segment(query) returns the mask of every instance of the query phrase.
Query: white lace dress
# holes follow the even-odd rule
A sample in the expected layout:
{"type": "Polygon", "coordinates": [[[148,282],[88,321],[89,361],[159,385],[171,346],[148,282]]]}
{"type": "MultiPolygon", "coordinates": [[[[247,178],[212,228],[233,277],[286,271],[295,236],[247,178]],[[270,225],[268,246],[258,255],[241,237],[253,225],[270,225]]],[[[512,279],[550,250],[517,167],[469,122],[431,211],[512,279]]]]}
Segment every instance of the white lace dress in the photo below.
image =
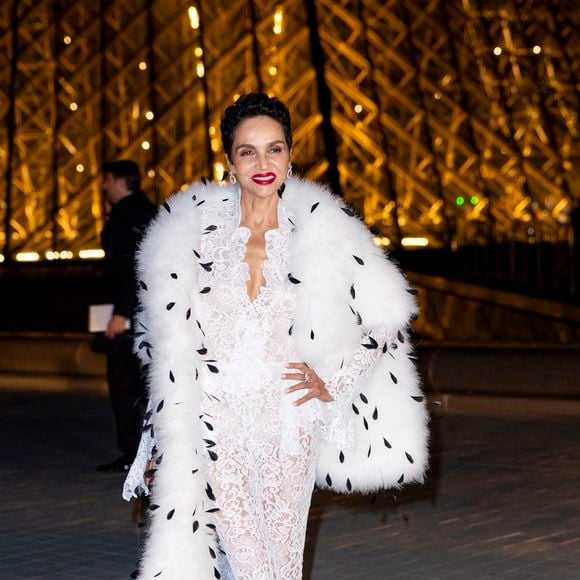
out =
{"type": "MultiPolygon", "coordinates": [[[[216,524],[221,546],[227,557],[221,557],[222,577],[231,580],[299,580],[302,576],[303,552],[308,513],[314,486],[318,444],[321,437],[345,450],[353,443],[354,433],[350,409],[353,390],[360,379],[366,378],[378,360],[382,349],[360,347],[349,365],[327,380],[327,388],[336,401],[329,405],[316,400],[297,407],[292,404],[306,392],[287,394],[284,390],[294,383],[280,378],[288,362],[300,362],[293,348],[291,333],[295,308],[295,290],[288,278],[288,261],[293,224],[281,200],[278,212],[279,228],[265,234],[267,260],[262,267],[265,283],[253,303],[247,295],[248,266],[244,261],[250,230],[240,226],[239,204],[227,217],[208,222],[224,224],[202,238],[201,255],[208,266],[199,276],[199,289],[204,299],[201,310],[205,341],[200,353],[208,364],[202,406],[206,441],[213,452],[213,461],[208,461],[208,479],[216,498],[216,524]]],[[[154,443],[151,437],[145,437],[135,463],[145,463],[154,443]]],[[[128,496],[138,489],[148,492],[140,476],[127,479],[125,491],[128,496]]],[[[385,341],[385,335],[375,333],[374,340],[385,341]]]]}

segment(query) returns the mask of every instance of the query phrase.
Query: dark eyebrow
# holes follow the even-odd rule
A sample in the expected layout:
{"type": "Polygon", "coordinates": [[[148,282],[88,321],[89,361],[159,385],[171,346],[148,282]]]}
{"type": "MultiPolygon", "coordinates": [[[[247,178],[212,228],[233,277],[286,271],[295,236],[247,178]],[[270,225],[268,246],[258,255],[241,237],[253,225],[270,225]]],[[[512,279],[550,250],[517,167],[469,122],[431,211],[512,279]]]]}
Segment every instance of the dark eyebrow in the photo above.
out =
{"type": "MultiPolygon", "coordinates": [[[[251,144],[241,144],[235,148],[236,151],[242,148],[250,148],[255,149],[255,146],[251,144]]],[[[271,146],[277,144],[285,144],[285,140],[277,140],[267,144],[267,146],[271,146]]]]}

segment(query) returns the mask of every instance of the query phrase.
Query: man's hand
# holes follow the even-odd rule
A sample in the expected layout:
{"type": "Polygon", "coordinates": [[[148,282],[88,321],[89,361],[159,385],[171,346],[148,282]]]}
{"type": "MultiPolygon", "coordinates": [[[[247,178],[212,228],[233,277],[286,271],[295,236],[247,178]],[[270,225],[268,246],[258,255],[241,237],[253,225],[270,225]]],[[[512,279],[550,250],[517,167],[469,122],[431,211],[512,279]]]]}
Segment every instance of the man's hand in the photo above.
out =
{"type": "Polygon", "coordinates": [[[113,315],[109,321],[105,333],[105,337],[112,338],[125,332],[127,328],[128,319],[120,315],[113,315]]]}

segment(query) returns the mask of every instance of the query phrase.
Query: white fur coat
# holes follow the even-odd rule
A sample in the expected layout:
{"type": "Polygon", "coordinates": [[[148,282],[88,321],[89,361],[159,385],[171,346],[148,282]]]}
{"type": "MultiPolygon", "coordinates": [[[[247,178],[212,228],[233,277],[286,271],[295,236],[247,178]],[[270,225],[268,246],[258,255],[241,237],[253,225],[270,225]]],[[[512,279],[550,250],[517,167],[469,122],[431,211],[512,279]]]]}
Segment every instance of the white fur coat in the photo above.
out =
{"type": "MultiPolygon", "coordinates": [[[[423,480],[427,462],[427,415],[405,330],[416,310],[414,298],[403,276],[375,245],[367,228],[340,199],[317,184],[296,178],[287,180],[283,198],[295,227],[292,237],[289,275],[296,286],[297,312],[292,334],[297,354],[322,376],[329,376],[349,362],[367,332],[386,328],[390,340],[377,347],[384,350],[379,363],[362,389],[353,396],[352,407],[356,423],[356,449],[347,451],[322,443],[317,468],[317,485],[341,492],[367,492],[423,480]]],[[[158,577],[173,580],[206,580],[220,577],[213,517],[215,510],[213,491],[204,478],[207,448],[202,436],[199,399],[203,392],[202,356],[196,352],[203,344],[203,331],[196,316],[200,303],[197,276],[205,261],[199,253],[201,235],[209,235],[220,223],[209,223],[207,207],[240,202],[237,187],[197,184],[167,200],[150,227],[139,252],[140,314],[138,318],[136,348],[148,368],[151,406],[144,437],[154,432],[158,467],[151,495],[151,521],[139,577],[147,580],[158,577]]]]}

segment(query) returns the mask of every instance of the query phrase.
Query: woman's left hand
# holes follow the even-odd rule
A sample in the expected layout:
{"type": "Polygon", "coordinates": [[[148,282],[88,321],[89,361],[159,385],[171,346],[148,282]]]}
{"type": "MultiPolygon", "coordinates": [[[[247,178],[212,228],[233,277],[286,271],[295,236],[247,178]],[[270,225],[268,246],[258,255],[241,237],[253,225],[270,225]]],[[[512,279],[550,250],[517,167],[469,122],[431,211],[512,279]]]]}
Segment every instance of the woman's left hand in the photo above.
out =
{"type": "Polygon", "coordinates": [[[287,368],[300,372],[290,372],[282,375],[282,379],[297,381],[301,382],[286,389],[286,393],[291,393],[299,390],[308,389],[308,393],[296,401],[293,405],[298,406],[303,404],[310,400],[315,398],[328,403],[334,400],[326,388],[324,381],[305,363],[287,363],[287,368]]]}

